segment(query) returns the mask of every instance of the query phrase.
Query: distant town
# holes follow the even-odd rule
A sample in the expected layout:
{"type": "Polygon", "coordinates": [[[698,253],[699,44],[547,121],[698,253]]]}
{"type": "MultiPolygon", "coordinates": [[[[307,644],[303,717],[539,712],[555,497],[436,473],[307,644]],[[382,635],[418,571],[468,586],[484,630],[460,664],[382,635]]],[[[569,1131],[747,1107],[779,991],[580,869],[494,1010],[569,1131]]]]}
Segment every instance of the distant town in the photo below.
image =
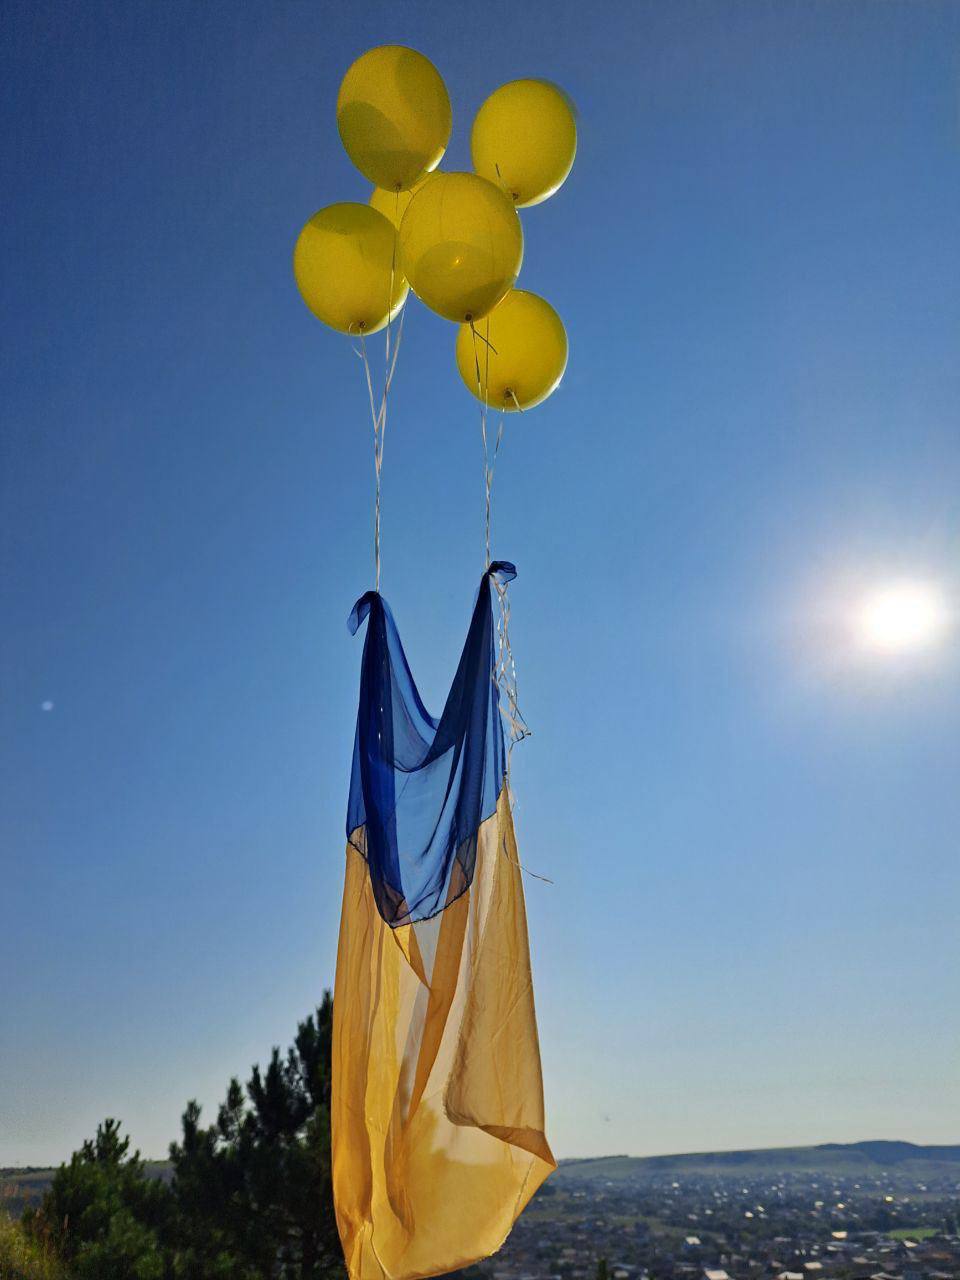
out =
{"type": "Polygon", "coordinates": [[[918,1148],[902,1142],[862,1144],[642,1160],[622,1157],[566,1162],[541,1190],[498,1255],[466,1273],[496,1280],[956,1280],[960,1275],[960,1147],[918,1148]]]}

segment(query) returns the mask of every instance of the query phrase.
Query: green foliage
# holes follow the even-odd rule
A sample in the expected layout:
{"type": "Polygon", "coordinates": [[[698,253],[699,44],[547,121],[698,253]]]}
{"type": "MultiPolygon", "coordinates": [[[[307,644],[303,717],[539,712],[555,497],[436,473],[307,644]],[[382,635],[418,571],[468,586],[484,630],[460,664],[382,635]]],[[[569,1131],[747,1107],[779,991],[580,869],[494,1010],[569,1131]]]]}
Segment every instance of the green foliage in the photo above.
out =
{"type": "Polygon", "coordinates": [[[251,1280],[338,1280],[344,1273],[333,1208],[330,1147],[330,1099],[332,1003],[328,992],[316,1012],[301,1023],[285,1057],[275,1048],[265,1071],[255,1066],[245,1089],[233,1078],[214,1124],[202,1126],[200,1107],[192,1100],[183,1114],[181,1142],[171,1145],[172,1182],[148,1177],[138,1152],[129,1155],[129,1138],[121,1138],[119,1123],[108,1119],[57,1174],[38,1211],[24,1215],[22,1246],[55,1268],[61,1258],[66,1270],[15,1270],[0,1252],[0,1277],[31,1280],[251,1280]]]}
{"type": "Polygon", "coordinates": [[[260,1280],[263,1276],[313,1280],[342,1274],[341,1250],[334,1220],[330,1156],[330,1097],[332,1002],[328,993],[315,1014],[299,1025],[295,1041],[284,1058],[276,1048],[264,1073],[255,1066],[245,1091],[233,1078],[215,1123],[205,1128],[200,1125],[200,1108],[192,1101],[184,1112],[182,1141],[170,1147],[174,1173],[172,1191],[175,1203],[173,1250],[176,1280],[260,1280]]]}
{"type": "Polygon", "coordinates": [[[146,1179],[138,1151],[129,1156],[129,1138],[121,1138],[119,1122],[109,1119],[98,1127],[95,1140],[85,1142],[68,1164],[60,1166],[37,1214],[25,1215],[25,1225],[36,1240],[47,1239],[77,1280],[165,1280],[166,1274],[158,1236],[169,1216],[171,1199],[167,1188],[159,1181],[146,1179]]]}
{"type": "Polygon", "coordinates": [[[28,1232],[22,1224],[12,1219],[4,1213],[0,1213],[0,1277],[4,1280],[65,1280],[62,1266],[51,1243],[28,1232]]]}

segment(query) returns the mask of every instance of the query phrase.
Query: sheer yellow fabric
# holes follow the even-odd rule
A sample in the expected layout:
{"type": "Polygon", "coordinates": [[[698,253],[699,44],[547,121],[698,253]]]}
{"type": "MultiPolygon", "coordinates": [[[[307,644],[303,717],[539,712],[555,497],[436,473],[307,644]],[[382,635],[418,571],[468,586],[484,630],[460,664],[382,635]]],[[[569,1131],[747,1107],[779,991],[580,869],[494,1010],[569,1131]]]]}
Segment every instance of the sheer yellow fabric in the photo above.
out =
{"type": "Polygon", "coordinates": [[[351,1280],[415,1280],[459,1269],[497,1250],[536,1189],[556,1166],[545,1136],[542,1078],[533,997],[523,891],[508,800],[502,793],[496,813],[479,827],[475,874],[471,888],[431,920],[391,930],[376,910],[365,860],[348,844],[334,1006],[333,1079],[333,1180],[338,1225],[351,1280]]]}

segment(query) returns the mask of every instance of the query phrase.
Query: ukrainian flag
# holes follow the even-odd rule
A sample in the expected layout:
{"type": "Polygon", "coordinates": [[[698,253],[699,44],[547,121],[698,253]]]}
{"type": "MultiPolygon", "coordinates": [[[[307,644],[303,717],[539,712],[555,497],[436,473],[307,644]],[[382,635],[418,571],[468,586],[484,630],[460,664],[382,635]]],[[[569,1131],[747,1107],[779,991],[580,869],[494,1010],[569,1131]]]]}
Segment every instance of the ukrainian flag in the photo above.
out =
{"type": "Polygon", "coordinates": [[[349,812],[345,882],[335,986],[332,1119],[334,1196],[339,1229],[350,1280],[414,1280],[459,1269],[498,1250],[533,1193],[556,1166],[545,1136],[543,1093],[522,884],[508,796],[496,677],[491,577],[503,583],[516,575],[512,565],[497,561],[484,576],[456,677],[440,718],[427,714],[413,681],[389,608],[378,593],[366,593],[351,614],[352,631],[367,621],[349,812]]]}

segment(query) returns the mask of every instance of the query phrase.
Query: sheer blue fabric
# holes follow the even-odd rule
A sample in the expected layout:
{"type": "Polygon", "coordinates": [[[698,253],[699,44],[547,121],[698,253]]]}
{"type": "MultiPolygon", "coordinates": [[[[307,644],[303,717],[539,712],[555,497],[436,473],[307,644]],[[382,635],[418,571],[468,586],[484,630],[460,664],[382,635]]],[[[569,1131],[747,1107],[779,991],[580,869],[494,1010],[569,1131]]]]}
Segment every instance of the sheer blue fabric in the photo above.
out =
{"type": "Polygon", "coordinates": [[[517,576],[513,564],[497,560],[483,576],[457,670],[440,718],[433,717],[425,708],[412,675],[389,607],[379,592],[367,592],[357,602],[347,622],[352,634],[366,621],[359,704],[347,818],[347,838],[367,861],[375,900],[383,919],[393,927],[425,920],[437,914],[469,888],[474,872],[479,824],[494,814],[505,777],[506,757],[497,686],[492,576],[504,584],[517,576]]]}

